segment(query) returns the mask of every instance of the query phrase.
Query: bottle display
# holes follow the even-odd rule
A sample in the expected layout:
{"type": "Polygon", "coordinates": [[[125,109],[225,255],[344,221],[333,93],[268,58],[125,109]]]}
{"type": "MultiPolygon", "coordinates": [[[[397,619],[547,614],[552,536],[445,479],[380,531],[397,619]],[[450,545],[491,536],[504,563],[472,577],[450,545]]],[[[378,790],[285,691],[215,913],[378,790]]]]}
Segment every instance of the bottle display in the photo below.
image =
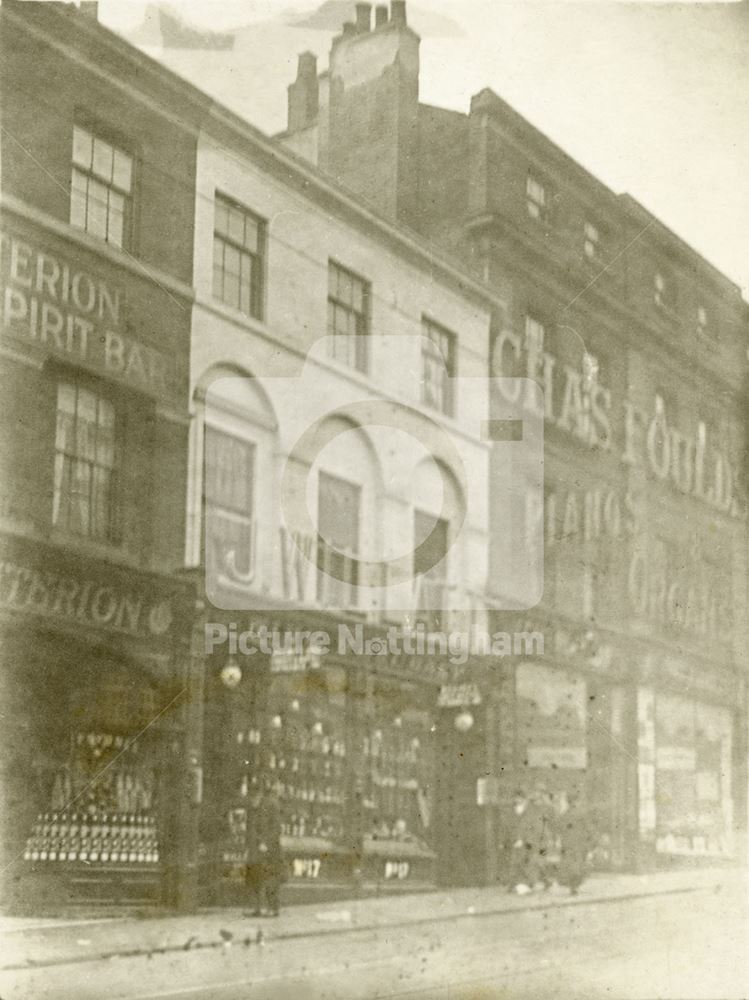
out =
{"type": "Polygon", "coordinates": [[[96,731],[86,731],[72,734],[68,762],[56,772],[51,784],[49,811],[38,814],[26,842],[23,856],[26,862],[84,863],[88,865],[153,865],[159,862],[159,836],[154,812],[155,772],[147,763],[146,754],[135,740],[130,746],[123,735],[96,731]]]}

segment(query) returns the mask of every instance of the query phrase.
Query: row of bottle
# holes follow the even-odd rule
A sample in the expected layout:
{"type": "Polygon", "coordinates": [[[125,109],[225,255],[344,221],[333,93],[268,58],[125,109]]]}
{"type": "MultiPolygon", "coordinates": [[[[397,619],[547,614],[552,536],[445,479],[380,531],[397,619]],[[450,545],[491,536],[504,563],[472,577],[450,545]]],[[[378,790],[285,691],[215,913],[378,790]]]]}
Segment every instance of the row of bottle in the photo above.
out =
{"type": "Polygon", "coordinates": [[[334,790],[330,785],[323,788],[306,785],[295,785],[280,783],[278,787],[281,800],[299,801],[312,803],[316,802],[320,803],[340,805],[344,803],[344,796],[334,790]]]}
{"type": "Polygon", "coordinates": [[[331,777],[341,777],[343,773],[343,765],[339,760],[308,758],[301,760],[296,756],[287,757],[283,754],[272,752],[267,757],[268,768],[272,770],[288,770],[296,774],[302,767],[310,776],[331,777]]]}
{"type": "Polygon", "coordinates": [[[154,818],[149,816],[125,815],[88,815],[47,813],[39,815],[24,849],[24,859],[28,861],[84,861],[90,863],[156,863],[159,859],[158,836],[154,818]]]}
{"type": "Polygon", "coordinates": [[[316,837],[331,840],[340,840],[343,836],[343,825],[339,820],[328,815],[322,815],[311,818],[302,814],[295,814],[282,818],[281,827],[282,835],[293,837],[316,837]]]}

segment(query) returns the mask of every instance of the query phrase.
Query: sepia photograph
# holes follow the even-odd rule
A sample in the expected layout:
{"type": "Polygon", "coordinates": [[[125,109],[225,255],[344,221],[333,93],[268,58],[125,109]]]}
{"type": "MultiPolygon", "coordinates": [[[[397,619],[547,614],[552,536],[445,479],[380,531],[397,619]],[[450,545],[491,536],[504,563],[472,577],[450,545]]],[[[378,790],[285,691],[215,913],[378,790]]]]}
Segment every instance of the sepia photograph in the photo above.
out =
{"type": "Polygon", "coordinates": [[[72,0],[0,0],[0,1000],[749,1000],[749,0],[72,0]]]}

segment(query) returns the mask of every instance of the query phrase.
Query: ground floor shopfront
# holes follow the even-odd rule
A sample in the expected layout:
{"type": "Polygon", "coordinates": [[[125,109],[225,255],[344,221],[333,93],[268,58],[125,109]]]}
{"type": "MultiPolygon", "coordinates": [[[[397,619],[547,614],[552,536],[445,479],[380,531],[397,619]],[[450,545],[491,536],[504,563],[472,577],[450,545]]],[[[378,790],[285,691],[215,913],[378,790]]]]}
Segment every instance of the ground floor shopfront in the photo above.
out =
{"type": "MultiPolygon", "coordinates": [[[[413,889],[444,883],[468,884],[484,882],[488,846],[485,813],[476,799],[477,782],[486,771],[482,697],[472,663],[455,664],[436,645],[416,655],[383,652],[376,629],[351,623],[343,626],[348,635],[364,635],[364,648],[334,640],[322,651],[306,639],[300,647],[241,655],[224,644],[206,657],[204,736],[204,776],[200,860],[202,899],[217,904],[244,899],[245,832],[254,789],[273,785],[279,798],[287,897],[329,892],[413,889]]],[[[304,630],[316,629],[326,636],[341,634],[337,622],[292,615],[237,624],[239,631],[264,627],[291,641],[304,630]]]]}
{"type": "Polygon", "coordinates": [[[131,904],[179,902],[185,870],[183,853],[189,816],[185,812],[185,683],[190,660],[190,630],[194,601],[183,581],[119,567],[54,546],[5,536],[0,541],[0,593],[3,721],[1,743],[3,803],[2,832],[3,906],[35,913],[82,903],[131,904]]]}
{"type": "MultiPolygon", "coordinates": [[[[592,860],[597,867],[627,870],[672,865],[686,859],[733,862],[741,859],[746,833],[746,710],[744,681],[730,663],[712,662],[644,640],[572,625],[550,618],[539,626],[546,636],[545,656],[501,665],[489,690],[495,731],[494,786],[498,830],[511,809],[515,791],[551,801],[573,792],[580,794],[592,833],[592,860]]],[[[497,876],[501,878],[501,854],[496,861],[497,876]]]]}

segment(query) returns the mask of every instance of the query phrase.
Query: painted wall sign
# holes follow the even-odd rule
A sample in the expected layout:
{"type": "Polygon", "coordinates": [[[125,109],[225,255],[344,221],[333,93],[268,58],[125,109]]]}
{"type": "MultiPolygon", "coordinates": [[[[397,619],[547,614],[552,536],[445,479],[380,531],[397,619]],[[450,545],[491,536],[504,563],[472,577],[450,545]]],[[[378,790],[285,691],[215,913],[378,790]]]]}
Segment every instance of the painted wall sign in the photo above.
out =
{"type": "Polygon", "coordinates": [[[292,873],[294,878],[317,879],[319,876],[322,863],[320,858],[294,858],[292,864],[292,873]]]}
{"type": "Polygon", "coordinates": [[[550,746],[528,746],[526,753],[528,766],[540,768],[550,768],[585,769],[587,765],[587,751],[585,747],[579,746],[572,747],[550,746]]]}
{"type": "MultiPolygon", "coordinates": [[[[523,375],[538,382],[543,390],[544,420],[562,430],[584,446],[608,451],[618,447],[622,463],[633,465],[647,465],[657,479],[723,513],[740,516],[741,511],[736,492],[737,472],[726,455],[708,435],[704,422],[699,423],[695,435],[686,434],[669,420],[663,400],[655,396],[651,411],[643,410],[628,399],[622,399],[623,441],[614,442],[611,416],[614,408],[611,391],[599,382],[598,376],[557,362],[556,358],[537,344],[528,332],[523,338],[512,330],[503,330],[496,339],[492,360],[493,375],[502,377],[523,375]]],[[[502,382],[502,391],[515,393],[512,402],[517,400],[522,382],[513,390],[510,382],[502,382]]],[[[526,402],[529,409],[538,406],[535,397],[530,394],[526,402]]]]}
{"type": "Polygon", "coordinates": [[[169,598],[149,603],[140,592],[102,583],[86,577],[77,578],[35,569],[3,559],[0,563],[0,607],[39,614],[71,624],[89,625],[134,636],[161,636],[171,629],[173,615],[169,598]]]}
{"type": "Polygon", "coordinates": [[[153,395],[174,394],[177,386],[177,374],[173,360],[165,353],[137,340],[126,332],[125,297],[122,289],[79,267],[75,262],[50,253],[31,242],[0,230],[0,254],[2,281],[0,292],[0,328],[4,337],[11,337],[68,360],[90,366],[100,372],[153,395]]]}

